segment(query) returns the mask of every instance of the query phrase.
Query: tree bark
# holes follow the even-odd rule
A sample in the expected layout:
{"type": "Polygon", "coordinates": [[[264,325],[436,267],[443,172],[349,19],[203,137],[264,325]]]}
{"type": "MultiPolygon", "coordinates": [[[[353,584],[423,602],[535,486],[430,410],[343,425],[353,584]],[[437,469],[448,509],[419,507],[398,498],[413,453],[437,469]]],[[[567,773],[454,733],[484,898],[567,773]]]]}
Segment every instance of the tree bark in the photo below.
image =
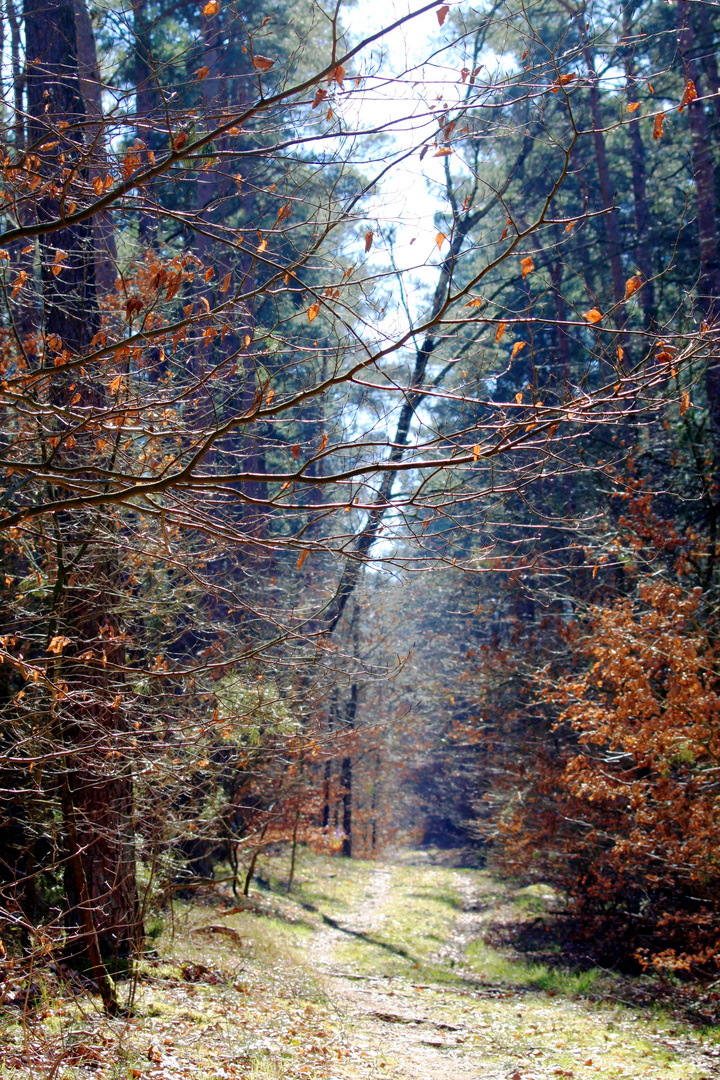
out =
{"type": "MultiPolygon", "coordinates": [[[[157,87],[154,75],[154,68],[149,28],[147,24],[147,0],[131,0],[133,11],[133,81],[135,88],[135,119],[136,143],[144,159],[143,163],[147,163],[147,149],[154,151],[154,115],[157,102],[157,87]]],[[[140,211],[138,218],[139,239],[142,248],[152,247],[155,243],[157,222],[156,216],[146,211],[140,211]]],[[[146,197],[153,190],[151,185],[146,190],[146,197]]]]}
{"type": "Polygon", "coordinates": [[[678,35],[680,52],[686,65],[687,77],[694,82],[699,98],[688,105],[689,123],[691,135],[693,170],[697,194],[698,222],[700,257],[700,278],[701,300],[705,308],[714,311],[720,291],[720,262],[718,251],[714,166],[709,140],[705,107],[702,99],[702,86],[694,55],[694,33],[689,0],[678,0],[678,35]]]}
{"type": "Polygon", "coordinates": [[[592,51],[589,46],[584,46],[583,54],[590,78],[589,98],[593,130],[593,140],[602,206],[604,210],[604,221],[612,283],[613,301],[617,308],[615,320],[617,326],[621,327],[625,320],[625,283],[621,259],[621,244],[616,211],[613,206],[613,196],[604,131],[600,95],[592,51]]]}
{"type": "MultiPolygon", "coordinates": [[[[630,145],[630,159],[633,181],[634,216],[635,220],[635,253],[636,265],[644,281],[640,295],[646,326],[652,326],[657,320],[657,311],[652,262],[648,244],[650,214],[647,196],[645,147],[642,138],[639,121],[633,118],[627,128],[630,145]]],[[[629,46],[624,53],[627,95],[628,101],[638,101],[637,82],[634,72],[633,51],[629,46]]],[[[631,34],[631,11],[625,8],[623,28],[625,37],[629,39],[631,34]]]]}
{"type": "MultiPolygon", "coordinates": [[[[714,325],[719,313],[720,281],[720,261],[718,245],[714,166],[711,152],[700,78],[694,57],[695,43],[690,0],[678,0],[677,13],[679,50],[685,64],[687,78],[695,83],[699,99],[689,102],[688,109],[691,138],[693,171],[696,186],[700,265],[699,286],[699,302],[716,344],[718,335],[714,325]]],[[[717,462],[720,458],[720,364],[716,357],[709,361],[706,373],[706,390],[713,427],[717,462]]]]}
{"type": "MultiPolygon", "coordinates": [[[[16,156],[24,149],[26,138],[24,100],[25,78],[21,62],[22,44],[20,19],[15,4],[15,0],[5,0],[10,32],[10,44],[13,91],[13,118],[12,123],[13,143],[16,156]]],[[[26,347],[27,339],[37,327],[38,313],[34,297],[20,296],[14,300],[10,298],[9,305],[13,328],[22,348],[26,347]]],[[[21,239],[12,242],[8,248],[16,278],[22,271],[32,281],[34,258],[33,252],[26,249],[31,246],[21,239]]],[[[27,205],[20,203],[16,212],[18,225],[27,225],[30,219],[27,205]]]]}
{"type": "MultiPolygon", "coordinates": [[[[58,156],[64,152],[67,161],[77,161],[81,148],[75,140],[83,129],[86,117],[79,84],[74,6],[65,0],[24,0],[27,65],[28,148],[34,147],[40,158],[42,175],[55,176],[59,168],[58,156]],[[53,146],[44,152],[38,150],[46,138],[53,146]],[[67,129],[60,134],[59,124],[68,124],[67,129]]],[[[61,228],[40,238],[40,243],[45,335],[58,335],[64,346],[74,354],[87,346],[99,327],[99,315],[96,292],[92,227],[85,222],[70,228],[61,228]],[[66,253],[60,273],[52,272],[57,251],[66,253]]],[[[59,219],[60,207],[57,196],[45,195],[37,203],[37,219],[42,222],[59,219]]]]}
{"type": "MultiPolygon", "coordinates": [[[[58,569],[53,612],[49,621],[49,637],[62,632],[71,642],[61,662],[68,692],[58,705],[57,719],[67,771],[60,778],[64,830],[68,853],[66,865],[67,926],[70,939],[77,933],[85,957],[89,960],[107,1008],[114,1007],[108,995],[108,976],[97,961],[130,962],[142,931],[135,877],[132,775],[124,754],[117,681],[111,675],[114,660],[122,661],[122,646],[116,645],[109,585],[115,569],[90,559],[93,523],[59,514],[55,520],[58,569]],[[65,576],[66,552],[73,550],[74,580],[71,587],[65,576]]],[[[84,148],[78,143],[87,122],[79,81],[75,11],[72,0],[25,0],[24,12],[27,59],[28,141],[40,158],[40,173],[53,176],[60,166],[56,156],[64,152],[66,163],[76,163],[84,148]],[[48,150],[39,149],[50,135],[48,150]]],[[[92,224],[58,228],[40,239],[44,338],[59,337],[65,350],[75,357],[88,347],[99,326],[92,224]],[[58,251],[64,253],[60,273],[54,273],[58,251]]],[[[36,211],[39,221],[58,221],[61,208],[56,196],[50,192],[37,201],[36,211]]],[[[60,373],[53,378],[54,402],[65,403],[71,384],[60,373]]],[[[89,406],[102,402],[102,393],[86,376],[80,390],[89,406]]],[[[88,451],[88,441],[78,440],[76,451],[65,450],[66,461],[77,467],[88,451]]]]}
{"type": "MultiPolygon", "coordinates": [[[[75,19],[78,53],[78,65],[80,88],[87,120],[86,127],[86,143],[95,147],[93,159],[99,170],[104,173],[108,164],[103,130],[104,120],[102,93],[94,29],[85,0],[74,0],[75,19]]],[[[115,287],[117,255],[112,217],[107,211],[93,218],[93,233],[95,244],[95,267],[96,285],[101,293],[109,292],[115,287]]]]}

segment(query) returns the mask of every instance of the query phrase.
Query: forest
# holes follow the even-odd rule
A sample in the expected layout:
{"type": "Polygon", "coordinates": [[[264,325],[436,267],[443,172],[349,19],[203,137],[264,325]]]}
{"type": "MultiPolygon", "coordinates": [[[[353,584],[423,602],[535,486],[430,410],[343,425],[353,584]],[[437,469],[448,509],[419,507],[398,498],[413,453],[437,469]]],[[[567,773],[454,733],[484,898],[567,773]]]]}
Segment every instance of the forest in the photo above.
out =
{"type": "MultiPolygon", "coordinates": [[[[100,1073],[100,1031],[128,1030],[144,976],[162,959],[166,933],[222,901],[225,913],[321,918],[316,933],[337,934],[342,913],[316,915],[332,878],[380,897],[417,879],[461,892],[470,881],[549,903],[539,917],[485,926],[486,943],[544,936],[548,972],[612,973],[632,995],[694,1002],[693,1022],[718,1025],[720,972],[720,4],[714,0],[462,0],[412,5],[273,0],[5,0],[0,15],[0,1014],[17,1034],[2,1075],[141,1077],[149,1061],[100,1073]],[[48,1018],[69,986],[95,1035],[70,1043],[61,1023],[35,1058],[38,1009],[48,1018]]],[[[242,1077],[296,1076],[252,1057],[242,1077]]],[[[358,907],[349,933],[364,940],[376,923],[358,907]]],[[[207,977],[207,958],[194,937],[195,961],[187,983],[207,977]]],[[[704,1077],[718,1066],[680,1066],[657,1076],[704,1077]]],[[[362,1075],[325,1062],[297,1076],[362,1075]]],[[[422,1069],[366,1075],[446,1076],[428,1061],[422,1069]]],[[[449,908],[436,934],[458,930],[449,908]]],[[[242,935],[225,922],[223,948],[242,935]]],[[[561,1061],[554,1075],[583,1076],[561,1061]]]]}

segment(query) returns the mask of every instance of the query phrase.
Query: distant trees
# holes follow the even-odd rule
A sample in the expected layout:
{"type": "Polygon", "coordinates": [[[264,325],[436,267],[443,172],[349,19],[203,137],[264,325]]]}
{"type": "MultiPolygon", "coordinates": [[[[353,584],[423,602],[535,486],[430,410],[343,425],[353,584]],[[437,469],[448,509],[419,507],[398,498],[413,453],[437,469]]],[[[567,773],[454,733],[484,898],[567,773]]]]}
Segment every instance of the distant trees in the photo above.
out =
{"type": "MultiPolygon", "coordinates": [[[[423,522],[421,550],[429,560],[441,552],[446,568],[429,589],[417,588],[404,600],[406,641],[415,639],[418,717],[436,742],[415,754],[419,792],[429,819],[481,836],[497,866],[552,881],[567,894],[579,930],[612,962],[698,972],[714,969],[718,927],[714,849],[717,845],[714,706],[717,573],[716,287],[712,279],[716,153],[708,134],[717,123],[717,24],[713,5],[546,5],[534,9],[533,24],[541,42],[576,49],[578,67],[555,85],[554,101],[570,86],[578,135],[559,200],[570,220],[534,232],[521,277],[507,278],[502,267],[483,282],[483,312],[497,309],[499,344],[512,326],[517,336],[507,368],[496,373],[490,358],[490,323],[456,363],[466,378],[474,364],[491,400],[517,404],[594,393],[604,364],[618,360],[617,394],[642,357],[670,365],[660,380],[675,399],[643,411],[641,393],[617,425],[586,428],[524,487],[516,469],[497,459],[481,498],[466,498],[484,472],[473,470],[447,513],[423,522]],[[605,81],[620,58],[626,76],[623,87],[605,81]],[[590,353],[591,328],[602,328],[596,352],[590,353]],[[588,327],[572,326],[572,308],[588,327]]],[[[537,179],[553,168],[548,144],[534,138],[516,154],[520,131],[532,136],[534,117],[516,100],[514,130],[494,143],[498,175],[521,177],[525,214],[533,209],[537,179]]],[[[437,403],[432,418],[440,430],[453,431],[478,419],[459,396],[437,403]]],[[[513,25],[502,40],[530,66],[536,45],[513,25]]],[[[489,139],[500,124],[487,109],[479,114],[489,139]]],[[[550,96],[542,117],[545,130],[559,120],[550,96]]],[[[515,219],[512,185],[504,192],[508,227],[515,219]]]]}

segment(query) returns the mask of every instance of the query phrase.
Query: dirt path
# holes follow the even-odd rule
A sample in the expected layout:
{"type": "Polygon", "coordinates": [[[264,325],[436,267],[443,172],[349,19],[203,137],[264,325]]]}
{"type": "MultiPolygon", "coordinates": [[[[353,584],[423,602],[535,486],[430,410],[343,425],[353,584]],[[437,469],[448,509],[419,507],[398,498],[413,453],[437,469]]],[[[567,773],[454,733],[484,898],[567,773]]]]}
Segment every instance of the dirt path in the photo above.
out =
{"type": "MultiPolygon", "coordinates": [[[[316,971],[329,982],[331,1003],[345,1022],[347,1040],[389,1075],[427,1080],[444,1080],[451,1077],[461,1080],[482,1075],[488,1078],[504,1075],[496,1072],[478,1073],[477,1062],[463,1060],[458,1048],[467,1040],[468,1032],[448,1022],[441,1005],[426,992],[431,987],[414,985],[409,977],[394,977],[390,974],[362,975],[342,967],[341,952],[349,937],[371,949],[384,921],[383,907],[392,891],[394,868],[380,863],[373,870],[366,887],[351,911],[334,926],[325,922],[317,934],[310,953],[316,971]]],[[[330,1077],[346,1077],[349,1073],[339,1065],[330,1070],[330,1077]]]]}
{"type": "Polygon", "coordinates": [[[323,920],[308,950],[308,966],[326,985],[330,1004],[342,1022],[346,1057],[331,1064],[327,1075],[338,1080],[371,1073],[411,1080],[537,1080],[586,1077],[707,1078],[720,1076],[717,1042],[673,1029],[666,1019],[633,1013],[619,1005],[597,1004],[579,997],[533,989],[520,978],[515,982],[493,978],[499,965],[468,964],[468,948],[482,936],[490,913],[497,914],[497,898],[487,894],[487,879],[475,872],[426,866],[417,858],[405,864],[370,864],[342,915],[320,911],[323,920]],[[452,912],[444,912],[444,927],[437,927],[437,912],[432,910],[434,891],[452,912]],[[432,970],[441,978],[426,978],[432,970]]]}

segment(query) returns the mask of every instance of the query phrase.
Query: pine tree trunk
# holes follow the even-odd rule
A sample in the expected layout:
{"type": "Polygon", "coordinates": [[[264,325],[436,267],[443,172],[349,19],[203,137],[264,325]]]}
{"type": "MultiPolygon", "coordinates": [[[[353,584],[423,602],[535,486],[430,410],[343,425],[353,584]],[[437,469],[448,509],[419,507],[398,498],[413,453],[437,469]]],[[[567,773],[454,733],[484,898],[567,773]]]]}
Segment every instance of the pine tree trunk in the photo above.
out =
{"type": "MultiPolygon", "coordinates": [[[[627,129],[630,142],[630,159],[633,181],[634,216],[635,220],[635,253],[636,265],[644,281],[640,297],[647,326],[652,326],[656,322],[657,312],[651,255],[648,246],[648,236],[650,220],[650,214],[647,196],[645,149],[641,133],[639,121],[634,118],[630,121],[627,129]]],[[[629,48],[624,55],[626,78],[627,98],[629,102],[638,100],[637,80],[634,71],[633,53],[629,48]]],[[[630,40],[632,32],[630,14],[626,8],[624,20],[624,36],[630,40]]]]}
{"type": "MultiPolygon", "coordinates": [[[[86,143],[95,145],[94,163],[102,174],[107,170],[107,158],[103,133],[104,119],[101,85],[95,36],[86,0],[74,0],[74,5],[78,52],[78,63],[80,87],[87,121],[86,128],[86,143]]],[[[109,212],[105,211],[94,218],[92,224],[95,247],[95,274],[97,287],[103,294],[113,289],[116,277],[117,253],[112,218],[109,212]]]]}
{"type": "MultiPolygon", "coordinates": [[[[94,561],[91,550],[94,523],[87,519],[58,514],[54,519],[59,570],[48,635],[66,635],[70,643],[62,658],[62,679],[67,689],[55,705],[55,724],[66,769],[59,781],[65,837],[68,953],[89,962],[109,1011],[117,1005],[103,964],[128,962],[135,952],[142,931],[135,877],[133,788],[119,706],[121,684],[113,673],[113,664],[123,661],[112,613],[113,566],[94,561]],[[64,570],[71,552],[74,565],[72,583],[64,570]]],[[[25,0],[24,12],[27,60],[28,144],[39,148],[51,132],[64,131],[60,144],[53,136],[47,151],[38,150],[41,173],[55,177],[59,166],[58,155],[64,153],[66,163],[78,161],[86,116],[79,84],[75,12],[72,0],[25,0]]],[[[56,336],[70,356],[81,354],[99,327],[92,223],[57,228],[40,238],[40,253],[44,340],[56,336]],[[58,251],[64,253],[61,273],[52,272],[58,251]]],[[[60,371],[53,379],[54,403],[62,405],[76,385],[89,405],[102,405],[102,391],[88,379],[80,386],[76,372],[72,386],[60,371]]],[[[35,206],[38,222],[57,222],[61,208],[56,195],[48,193],[35,206]]],[[[89,453],[89,435],[77,440],[75,449],[63,451],[63,461],[77,467],[89,453]]]]}
{"type": "Polygon", "coordinates": [[[583,53],[590,78],[590,105],[593,130],[593,139],[602,206],[604,210],[604,221],[612,283],[613,300],[617,308],[615,319],[616,325],[622,326],[625,320],[624,298],[625,294],[625,283],[621,259],[621,245],[617,214],[613,206],[613,195],[602,118],[601,102],[592,52],[589,46],[585,46],[583,53]]]}
{"type": "MultiPolygon", "coordinates": [[[[710,146],[705,108],[703,100],[694,100],[688,106],[692,151],[692,162],[697,195],[697,213],[700,255],[699,302],[717,346],[718,333],[713,325],[720,314],[720,254],[718,246],[714,166],[710,146]]],[[[686,67],[686,77],[694,82],[698,95],[702,97],[702,88],[695,58],[695,43],[691,4],[686,0],[678,0],[677,12],[679,49],[686,67]]],[[[720,461],[720,364],[716,358],[709,362],[706,374],[706,391],[715,434],[716,464],[720,461]]]]}

